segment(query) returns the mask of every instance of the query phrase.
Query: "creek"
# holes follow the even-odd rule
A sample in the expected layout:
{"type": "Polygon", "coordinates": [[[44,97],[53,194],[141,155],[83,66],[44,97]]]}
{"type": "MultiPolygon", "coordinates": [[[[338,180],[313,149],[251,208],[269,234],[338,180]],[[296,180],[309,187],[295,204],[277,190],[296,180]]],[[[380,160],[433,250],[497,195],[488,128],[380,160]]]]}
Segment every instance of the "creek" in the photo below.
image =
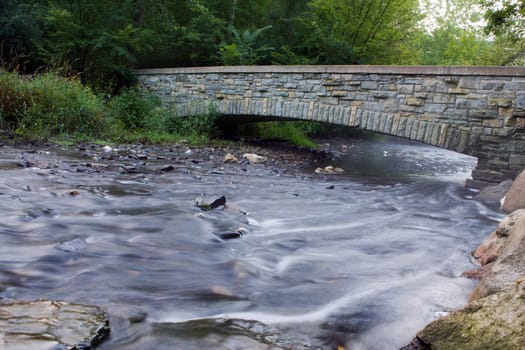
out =
{"type": "Polygon", "coordinates": [[[474,158],[428,146],[390,138],[382,141],[348,140],[346,152],[329,164],[346,169],[344,175],[314,174],[315,167],[297,169],[291,174],[260,164],[223,164],[200,155],[188,156],[188,161],[174,163],[169,152],[188,155],[192,151],[172,150],[150,162],[139,157],[118,166],[129,171],[114,171],[115,161],[102,159],[103,171],[88,162],[81,152],[56,148],[39,151],[3,146],[0,161],[0,298],[22,300],[43,298],[98,305],[106,309],[111,318],[112,335],[100,345],[100,350],[187,349],[239,349],[300,348],[393,350],[407,344],[424,325],[449,311],[464,305],[475,283],[459,275],[473,266],[468,254],[493,230],[501,216],[471,199],[471,193],[462,187],[476,163],[474,158]],[[226,195],[228,207],[204,211],[193,204],[202,195],[226,195]],[[242,232],[240,239],[222,239],[220,234],[242,232]],[[166,171],[147,171],[152,168],[166,171]]]}

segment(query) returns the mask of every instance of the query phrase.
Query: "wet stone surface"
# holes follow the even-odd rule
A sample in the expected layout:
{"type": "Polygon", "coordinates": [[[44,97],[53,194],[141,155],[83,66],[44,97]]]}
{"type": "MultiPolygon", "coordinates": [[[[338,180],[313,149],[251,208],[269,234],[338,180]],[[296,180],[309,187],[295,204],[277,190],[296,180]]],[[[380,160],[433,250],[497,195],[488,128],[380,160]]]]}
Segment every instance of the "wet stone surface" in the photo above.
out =
{"type": "Polygon", "coordinates": [[[98,307],[67,303],[63,301],[47,301],[41,300],[29,302],[14,302],[0,303],[0,349],[5,350],[84,350],[91,349],[106,337],[109,333],[109,321],[105,312],[98,307]]]}

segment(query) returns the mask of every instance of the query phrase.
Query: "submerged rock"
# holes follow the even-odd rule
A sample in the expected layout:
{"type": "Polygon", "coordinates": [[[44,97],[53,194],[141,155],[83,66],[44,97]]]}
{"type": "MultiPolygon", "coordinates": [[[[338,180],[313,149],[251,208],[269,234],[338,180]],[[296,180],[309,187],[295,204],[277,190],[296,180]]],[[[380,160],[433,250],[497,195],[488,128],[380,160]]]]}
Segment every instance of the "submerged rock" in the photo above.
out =
{"type": "Polygon", "coordinates": [[[104,311],[97,307],[70,303],[62,301],[48,301],[41,300],[29,302],[12,302],[0,304],[0,349],[5,350],[25,349],[38,350],[47,350],[51,349],[58,350],[86,350],[91,349],[101,342],[109,333],[109,320],[104,311]]]}
{"type": "Polygon", "coordinates": [[[78,238],[72,240],[63,242],[54,247],[59,250],[61,250],[67,252],[73,252],[85,249],[88,247],[87,243],[85,240],[78,238]]]}
{"type": "Polygon", "coordinates": [[[256,321],[252,321],[233,319],[217,318],[219,319],[205,319],[193,320],[181,323],[158,323],[154,324],[154,331],[156,336],[161,336],[165,334],[168,336],[178,338],[177,348],[185,348],[183,341],[191,344],[193,340],[198,340],[198,344],[204,349],[218,349],[241,350],[247,349],[254,350],[304,350],[315,349],[310,343],[287,334],[275,328],[256,321]]]}

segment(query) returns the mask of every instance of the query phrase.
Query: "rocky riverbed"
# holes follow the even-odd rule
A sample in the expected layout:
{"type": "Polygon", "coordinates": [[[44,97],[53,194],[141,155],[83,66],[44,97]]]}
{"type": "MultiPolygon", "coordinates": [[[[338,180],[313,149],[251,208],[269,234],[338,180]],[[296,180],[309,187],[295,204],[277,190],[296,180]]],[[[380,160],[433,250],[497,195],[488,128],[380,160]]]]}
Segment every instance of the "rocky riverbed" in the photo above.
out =
{"type": "Polygon", "coordinates": [[[471,242],[483,238],[483,230],[495,224],[496,216],[470,200],[454,176],[462,176],[472,162],[461,157],[453,159],[430,148],[403,144],[399,145],[351,144],[324,145],[321,152],[309,152],[271,144],[213,148],[194,148],[182,143],[170,147],[118,146],[87,144],[71,147],[32,145],[3,145],[0,171],[6,171],[0,186],[4,219],[2,225],[5,268],[0,274],[0,296],[6,300],[30,300],[38,297],[99,305],[108,312],[114,332],[100,349],[170,349],[176,346],[192,349],[210,348],[220,343],[223,349],[261,348],[290,349],[391,349],[409,341],[411,335],[434,317],[459,306],[473,284],[458,275],[471,265],[467,257],[471,242]],[[358,157],[348,165],[342,160],[347,156],[358,157]],[[406,314],[407,305],[412,305],[416,313],[406,314]],[[360,175],[366,162],[373,165],[360,175]]]}

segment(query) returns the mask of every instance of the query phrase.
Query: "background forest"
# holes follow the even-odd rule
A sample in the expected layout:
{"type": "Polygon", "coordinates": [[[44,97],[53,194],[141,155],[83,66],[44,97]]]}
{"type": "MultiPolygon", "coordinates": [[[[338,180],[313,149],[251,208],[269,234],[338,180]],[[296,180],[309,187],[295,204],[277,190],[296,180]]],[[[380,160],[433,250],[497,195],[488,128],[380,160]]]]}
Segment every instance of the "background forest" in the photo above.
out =
{"type": "MultiPolygon", "coordinates": [[[[218,65],[293,64],[494,65],[523,64],[525,0],[73,0],[2,0],[0,6],[0,71],[27,74],[53,72],[53,76],[42,77],[44,82],[30,81],[35,86],[27,87],[27,81],[15,76],[0,75],[0,128],[32,130],[46,124],[46,118],[58,110],[68,119],[68,113],[73,107],[40,106],[43,102],[35,102],[35,90],[44,95],[57,76],[72,77],[91,89],[80,93],[79,102],[91,95],[106,101],[120,92],[110,114],[116,115],[125,128],[145,128],[147,123],[144,115],[155,103],[140,100],[132,91],[122,89],[134,85],[134,68],[218,65]],[[28,106],[38,106],[37,111],[28,111],[28,106]]],[[[81,124],[76,119],[57,122],[52,133],[76,131],[81,124]]],[[[82,86],[69,87],[65,81],[57,91],[56,96],[64,96],[60,91],[80,91],[82,86]]],[[[99,116],[89,123],[98,125],[99,116]]],[[[91,105],[87,110],[97,110],[91,105]]],[[[70,97],[64,104],[72,102],[70,97]]]]}
{"type": "Polygon", "coordinates": [[[22,70],[33,71],[42,67],[60,68],[81,74],[83,80],[118,86],[132,81],[131,69],[135,67],[161,67],[252,64],[388,64],[489,65],[520,64],[522,27],[520,15],[524,6],[524,1],[454,0],[187,0],[5,0],[0,2],[0,38],[3,62],[18,64],[22,70]]]}

